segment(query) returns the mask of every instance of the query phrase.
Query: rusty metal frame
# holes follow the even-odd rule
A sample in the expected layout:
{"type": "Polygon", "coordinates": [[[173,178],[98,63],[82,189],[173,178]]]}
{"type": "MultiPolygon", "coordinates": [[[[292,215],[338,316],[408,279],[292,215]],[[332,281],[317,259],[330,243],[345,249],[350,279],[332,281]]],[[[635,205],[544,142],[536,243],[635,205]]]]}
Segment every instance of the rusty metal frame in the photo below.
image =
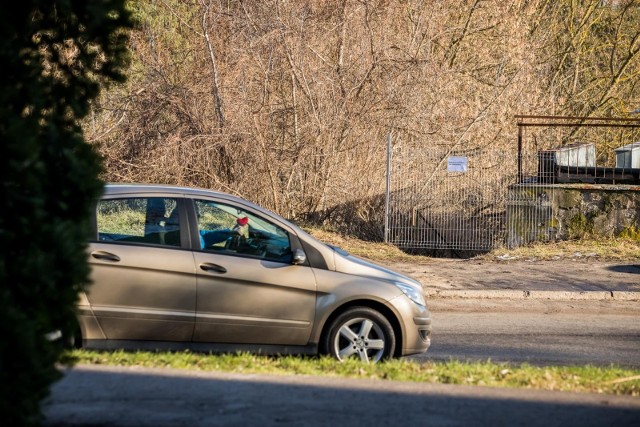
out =
{"type": "Polygon", "coordinates": [[[622,128],[640,128],[640,118],[604,117],[568,116],[532,115],[516,115],[513,117],[517,120],[518,132],[518,173],[517,178],[519,183],[523,181],[522,162],[523,134],[523,128],[528,127],[599,127],[622,128]],[[542,123],[537,120],[544,120],[542,123]]]}

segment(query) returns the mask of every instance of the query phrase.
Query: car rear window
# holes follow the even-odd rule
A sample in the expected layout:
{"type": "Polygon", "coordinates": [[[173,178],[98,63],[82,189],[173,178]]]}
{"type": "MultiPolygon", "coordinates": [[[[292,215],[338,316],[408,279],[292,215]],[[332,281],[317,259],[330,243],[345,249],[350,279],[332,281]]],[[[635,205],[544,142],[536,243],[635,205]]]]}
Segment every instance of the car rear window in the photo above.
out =
{"type": "Polygon", "coordinates": [[[98,240],[102,242],[123,243],[133,243],[168,246],[180,246],[180,230],[179,211],[176,200],[171,198],[151,197],[149,198],[129,198],[102,200],[97,204],[97,216],[98,240]]]}

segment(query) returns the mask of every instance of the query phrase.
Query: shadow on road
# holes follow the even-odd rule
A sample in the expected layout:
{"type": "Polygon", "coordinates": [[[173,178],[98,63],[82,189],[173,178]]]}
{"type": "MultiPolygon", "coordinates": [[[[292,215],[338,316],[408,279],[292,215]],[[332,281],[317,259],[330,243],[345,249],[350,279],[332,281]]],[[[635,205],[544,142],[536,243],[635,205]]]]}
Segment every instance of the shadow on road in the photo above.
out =
{"type": "Polygon", "coordinates": [[[45,407],[46,426],[211,426],[215,425],[236,426],[256,425],[261,426],[381,425],[480,426],[520,425],[563,426],[640,425],[640,402],[631,398],[593,395],[424,384],[295,376],[285,377],[184,372],[172,370],[138,370],[130,369],[81,367],[67,372],[62,380],[53,387],[52,395],[45,407]]]}
{"type": "Polygon", "coordinates": [[[640,274],[640,265],[630,265],[626,264],[628,265],[616,265],[607,267],[607,269],[613,272],[620,273],[636,274],[640,274]]]}

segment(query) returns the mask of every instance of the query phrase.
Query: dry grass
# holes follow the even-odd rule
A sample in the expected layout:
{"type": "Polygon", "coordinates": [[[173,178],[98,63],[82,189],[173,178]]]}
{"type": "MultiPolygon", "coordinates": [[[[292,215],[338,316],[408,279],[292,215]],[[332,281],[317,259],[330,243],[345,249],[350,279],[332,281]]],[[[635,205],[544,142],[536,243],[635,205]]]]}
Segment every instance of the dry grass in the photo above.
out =
{"type": "Polygon", "coordinates": [[[501,248],[479,257],[485,260],[493,260],[506,257],[509,258],[547,260],[557,260],[571,258],[592,258],[601,260],[622,261],[632,261],[640,259],[640,241],[631,239],[611,238],[612,239],[563,241],[544,243],[536,243],[528,246],[511,249],[501,248]]]}
{"type": "Polygon", "coordinates": [[[426,256],[408,254],[397,247],[393,245],[385,243],[364,241],[354,237],[342,235],[328,230],[316,228],[306,228],[304,229],[322,242],[339,247],[344,250],[356,256],[376,261],[395,262],[403,262],[426,263],[430,262],[431,258],[426,256]]]}
{"type": "MultiPolygon", "coordinates": [[[[615,238],[617,239],[564,241],[544,243],[538,243],[528,246],[511,249],[503,248],[496,249],[488,253],[479,255],[475,257],[484,261],[497,261],[501,259],[554,260],[577,258],[591,258],[600,260],[621,261],[633,261],[640,260],[640,241],[629,239],[615,238]]],[[[390,244],[363,241],[354,237],[346,236],[324,229],[314,228],[306,228],[308,232],[318,239],[326,243],[337,246],[354,255],[375,261],[386,262],[406,262],[421,264],[432,262],[433,258],[426,256],[409,254],[390,244]]]]}

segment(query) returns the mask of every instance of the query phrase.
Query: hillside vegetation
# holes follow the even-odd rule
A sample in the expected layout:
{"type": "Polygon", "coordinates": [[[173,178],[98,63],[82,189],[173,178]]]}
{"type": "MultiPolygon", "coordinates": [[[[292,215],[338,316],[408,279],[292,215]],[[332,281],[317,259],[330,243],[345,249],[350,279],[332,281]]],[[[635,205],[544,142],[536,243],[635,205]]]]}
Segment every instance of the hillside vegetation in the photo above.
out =
{"type": "MultiPolygon", "coordinates": [[[[139,24],[131,36],[132,62],[128,84],[104,94],[84,128],[105,158],[105,180],[170,183],[218,189],[246,197],[289,218],[338,224],[353,217],[380,224],[385,180],[385,135],[392,129],[397,144],[513,151],[516,139],[515,114],[626,116],[640,105],[640,4],[637,0],[535,1],[470,0],[451,2],[433,0],[379,1],[333,0],[285,1],[140,0],[131,4],[139,24]]],[[[598,138],[614,147],[639,139],[637,131],[603,130],[598,138]]],[[[586,138],[586,130],[571,129],[563,138],[563,143],[586,138]]]]}

